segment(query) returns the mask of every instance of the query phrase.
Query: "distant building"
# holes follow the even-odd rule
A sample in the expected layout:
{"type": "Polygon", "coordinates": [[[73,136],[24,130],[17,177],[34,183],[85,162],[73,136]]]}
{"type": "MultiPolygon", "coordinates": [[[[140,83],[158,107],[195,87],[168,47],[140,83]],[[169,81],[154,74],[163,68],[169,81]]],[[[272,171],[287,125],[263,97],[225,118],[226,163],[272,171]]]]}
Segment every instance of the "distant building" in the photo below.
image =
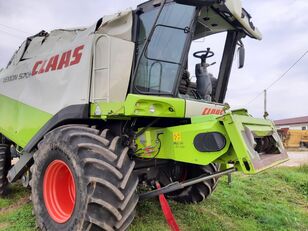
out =
{"type": "Polygon", "coordinates": [[[274,122],[278,129],[284,128],[288,128],[292,130],[308,130],[308,116],[306,116],[302,117],[293,118],[278,120],[274,121],[274,122]]]}

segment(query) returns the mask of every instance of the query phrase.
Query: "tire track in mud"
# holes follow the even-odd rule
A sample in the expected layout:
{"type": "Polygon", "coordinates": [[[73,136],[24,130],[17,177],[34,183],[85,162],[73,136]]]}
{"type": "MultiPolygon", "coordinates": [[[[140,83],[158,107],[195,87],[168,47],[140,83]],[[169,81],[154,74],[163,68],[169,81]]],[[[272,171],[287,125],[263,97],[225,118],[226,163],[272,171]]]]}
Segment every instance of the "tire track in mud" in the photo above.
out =
{"type": "MultiPolygon", "coordinates": [[[[0,208],[0,216],[2,216],[9,213],[13,212],[17,210],[29,202],[30,202],[29,196],[25,196],[21,198],[18,201],[13,204],[9,206],[4,208],[0,208]]],[[[3,225],[6,225],[4,224],[0,224],[0,228],[2,228],[3,225]]]]}

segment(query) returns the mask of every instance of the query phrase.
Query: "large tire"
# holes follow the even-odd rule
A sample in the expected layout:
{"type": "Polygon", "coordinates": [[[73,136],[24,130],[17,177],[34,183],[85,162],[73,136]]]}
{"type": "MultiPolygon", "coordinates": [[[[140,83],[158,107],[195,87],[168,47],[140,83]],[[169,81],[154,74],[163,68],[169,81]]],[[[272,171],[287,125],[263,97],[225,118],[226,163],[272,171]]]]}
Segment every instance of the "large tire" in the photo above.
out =
{"type": "MultiPolygon", "coordinates": [[[[190,203],[200,203],[211,195],[214,191],[216,187],[218,182],[218,178],[213,178],[213,179],[205,181],[201,183],[190,186],[180,190],[174,192],[167,195],[169,199],[171,199],[181,203],[189,204],[190,203]]],[[[202,175],[211,175],[219,171],[219,166],[215,164],[210,164],[206,166],[193,165],[189,164],[185,164],[180,166],[179,171],[178,178],[173,180],[179,181],[183,181],[198,177],[202,175]]]]}
{"type": "Polygon", "coordinates": [[[58,128],[47,134],[44,139],[38,146],[38,150],[34,155],[34,164],[31,168],[32,174],[32,179],[30,184],[32,188],[32,197],[37,223],[42,230],[54,231],[63,230],[126,230],[133,220],[135,213],[135,208],[138,202],[138,196],[136,191],[138,179],[133,172],[135,163],[127,156],[128,148],[122,146],[119,137],[115,137],[109,140],[110,136],[107,136],[107,130],[100,132],[99,130],[78,125],[70,125],[58,128]]]}
{"type": "Polygon", "coordinates": [[[0,197],[5,195],[6,193],[6,186],[8,185],[7,176],[10,165],[10,160],[11,162],[10,155],[10,150],[8,145],[4,144],[0,144],[0,197]]]}

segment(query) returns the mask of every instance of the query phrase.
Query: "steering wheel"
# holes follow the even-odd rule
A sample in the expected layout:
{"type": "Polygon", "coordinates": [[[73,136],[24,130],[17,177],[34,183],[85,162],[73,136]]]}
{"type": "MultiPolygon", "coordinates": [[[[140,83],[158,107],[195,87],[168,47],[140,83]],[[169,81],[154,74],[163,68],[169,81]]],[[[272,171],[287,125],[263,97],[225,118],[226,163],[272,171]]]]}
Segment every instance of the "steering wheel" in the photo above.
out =
{"type": "Polygon", "coordinates": [[[202,63],[206,62],[206,59],[209,58],[213,57],[214,56],[214,52],[209,49],[211,48],[207,48],[207,50],[205,51],[199,51],[194,53],[193,56],[196,58],[200,58],[202,62],[202,63]]]}

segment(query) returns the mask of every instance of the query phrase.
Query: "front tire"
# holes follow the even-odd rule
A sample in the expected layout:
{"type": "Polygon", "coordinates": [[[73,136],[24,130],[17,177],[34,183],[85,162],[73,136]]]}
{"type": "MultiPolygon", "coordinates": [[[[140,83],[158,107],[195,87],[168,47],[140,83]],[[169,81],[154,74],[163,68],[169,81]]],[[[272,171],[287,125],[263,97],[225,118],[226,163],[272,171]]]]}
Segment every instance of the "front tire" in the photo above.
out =
{"type": "MultiPolygon", "coordinates": [[[[194,203],[199,203],[206,199],[213,193],[216,188],[218,181],[217,177],[212,179],[208,180],[202,182],[171,193],[167,194],[168,198],[178,202],[187,204],[194,203]]],[[[164,185],[171,183],[168,178],[173,180],[171,181],[178,181],[180,182],[198,177],[202,175],[211,175],[219,171],[219,166],[211,163],[211,164],[204,166],[189,164],[181,164],[170,167],[167,173],[167,179],[166,176],[166,170],[164,176],[160,179],[164,185]]]]}
{"type": "Polygon", "coordinates": [[[102,132],[96,129],[75,125],[70,125],[58,128],[46,135],[44,139],[39,145],[38,150],[34,155],[34,164],[31,168],[32,174],[32,179],[31,184],[34,209],[38,226],[43,230],[53,231],[64,230],[126,230],[133,220],[138,199],[136,191],[138,179],[133,172],[135,163],[127,156],[128,148],[122,146],[119,136],[111,139],[106,130],[102,132]]]}
{"type": "Polygon", "coordinates": [[[6,188],[8,184],[7,177],[8,171],[10,167],[11,158],[10,153],[10,149],[8,145],[4,144],[0,144],[0,197],[4,196],[6,193],[6,188]]]}

